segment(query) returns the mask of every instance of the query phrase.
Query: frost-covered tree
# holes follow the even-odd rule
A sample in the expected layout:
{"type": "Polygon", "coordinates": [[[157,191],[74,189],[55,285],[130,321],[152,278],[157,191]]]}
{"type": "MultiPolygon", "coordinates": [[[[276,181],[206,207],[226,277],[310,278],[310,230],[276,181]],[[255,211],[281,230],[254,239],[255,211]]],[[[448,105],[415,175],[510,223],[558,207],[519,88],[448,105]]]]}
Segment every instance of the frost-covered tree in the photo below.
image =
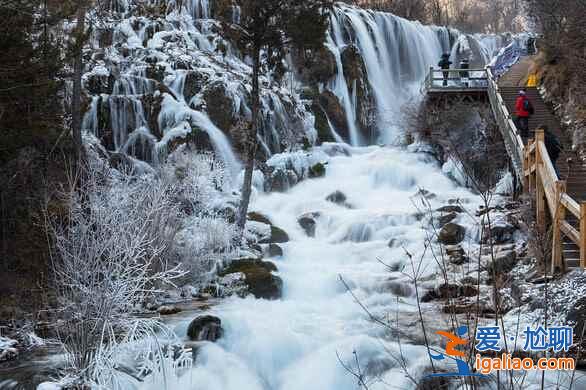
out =
{"type": "Polygon", "coordinates": [[[257,138],[260,110],[260,94],[259,81],[263,65],[268,71],[283,66],[284,58],[290,45],[303,45],[318,41],[323,42],[328,20],[327,16],[332,4],[332,0],[243,0],[242,5],[242,18],[241,25],[243,29],[242,42],[252,60],[252,121],[246,137],[246,162],[241,205],[238,217],[238,225],[242,231],[246,223],[246,219],[252,188],[252,182],[257,146],[257,138]]]}
{"type": "Polygon", "coordinates": [[[61,337],[76,375],[88,381],[95,380],[93,373],[102,356],[117,339],[126,337],[136,329],[137,323],[132,320],[131,314],[142,301],[183,274],[177,266],[169,264],[169,255],[178,227],[178,208],[173,200],[174,190],[173,186],[150,176],[136,177],[113,170],[106,166],[93,166],[83,171],[83,181],[72,180],[69,189],[61,195],[66,212],[58,218],[48,218],[47,224],[52,242],[55,286],[64,324],[60,329],[61,337]]]}

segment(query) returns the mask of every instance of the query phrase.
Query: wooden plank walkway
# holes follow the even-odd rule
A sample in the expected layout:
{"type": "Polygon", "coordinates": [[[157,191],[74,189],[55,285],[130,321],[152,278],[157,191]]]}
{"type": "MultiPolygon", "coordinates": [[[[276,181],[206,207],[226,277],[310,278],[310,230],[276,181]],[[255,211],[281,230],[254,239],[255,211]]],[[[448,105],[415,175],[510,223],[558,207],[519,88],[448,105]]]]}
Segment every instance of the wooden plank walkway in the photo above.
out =
{"type": "MultiPolygon", "coordinates": [[[[522,87],[529,74],[532,58],[524,57],[496,81],[490,68],[486,69],[486,91],[516,175],[523,183],[525,191],[535,197],[537,227],[545,233],[551,226],[552,236],[552,271],[557,272],[576,267],[586,268],[586,163],[571,149],[571,140],[562,131],[561,123],[541,96],[537,88],[528,88],[522,87]],[[514,123],[515,103],[521,87],[526,89],[528,96],[535,108],[535,113],[529,121],[530,139],[524,144],[514,123]],[[544,124],[558,137],[564,148],[557,164],[560,178],[555,171],[545,146],[543,130],[536,130],[544,124]]],[[[437,86],[435,74],[442,71],[432,69],[426,81],[426,90],[429,95],[454,94],[454,88],[437,86]]]]}
{"type": "MultiPolygon", "coordinates": [[[[515,104],[520,88],[525,88],[528,96],[535,108],[535,114],[530,118],[529,125],[530,133],[545,124],[550,131],[556,135],[564,147],[563,151],[556,165],[560,175],[559,179],[566,182],[566,193],[578,203],[586,201],[586,167],[577,154],[572,149],[571,139],[563,132],[558,118],[554,115],[553,111],[544,100],[537,88],[523,87],[524,83],[528,76],[531,64],[531,57],[525,57],[513,67],[498,80],[499,91],[510,113],[515,113],[515,104]]],[[[563,239],[563,252],[562,256],[568,268],[578,267],[580,263],[580,249],[566,234],[563,239]]],[[[578,218],[570,213],[566,213],[566,220],[576,231],[580,233],[580,222],[578,218]]],[[[531,138],[536,137],[531,134],[531,138]]]]}

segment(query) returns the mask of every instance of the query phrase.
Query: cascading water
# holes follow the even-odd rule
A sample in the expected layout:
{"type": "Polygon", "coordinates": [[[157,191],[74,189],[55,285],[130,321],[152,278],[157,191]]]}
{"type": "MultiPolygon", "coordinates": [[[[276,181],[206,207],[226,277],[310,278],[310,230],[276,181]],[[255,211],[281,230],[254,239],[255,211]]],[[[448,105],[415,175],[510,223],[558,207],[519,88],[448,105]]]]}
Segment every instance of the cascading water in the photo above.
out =
{"type": "MultiPolygon", "coordinates": [[[[338,73],[333,90],[346,107],[351,103],[349,89],[341,70],[340,53],[350,45],[354,45],[359,49],[367,71],[369,85],[374,93],[377,107],[377,126],[381,142],[392,143],[397,140],[401,106],[417,94],[430,67],[437,63],[441,54],[451,47],[449,31],[445,28],[425,26],[418,23],[410,22],[391,14],[364,10],[352,7],[341,6],[336,8],[331,18],[330,47],[335,46],[332,50],[338,61],[338,73]]],[[[348,107],[347,112],[349,125],[356,133],[356,107],[348,107]]],[[[360,137],[354,136],[353,144],[360,137]]]]}
{"type": "MultiPolygon", "coordinates": [[[[357,360],[367,378],[381,378],[368,384],[370,389],[387,389],[390,382],[394,388],[407,389],[416,387],[405,375],[404,368],[418,380],[429,368],[429,355],[422,341],[414,290],[408,269],[421,266],[420,278],[433,286],[436,274],[435,261],[423,244],[427,235],[418,216],[418,195],[423,187],[438,194],[430,200],[432,210],[456,198],[473,209],[480,203],[477,197],[448,178],[428,155],[393,147],[350,147],[339,144],[327,144],[313,150],[314,155],[323,156],[328,168],[326,178],[304,181],[285,193],[261,194],[253,198],[252,209],[263,214],[289,234],[291,241],[283,245],[284,256],[274,259],[283,282],[283,298],[276,301],[231,297],[209,311],[223,320],[224,337],[215,344],[206,344],[199,348],[195,367],[183,376],[170,379],[169,388],[184,390],[199,389],[232,390],[356,390],[356,380],[343,366],[356,368],[357,360]],[[308,213],[317,217],[315,237],[308,237],[297,218],[308,213]],[[397,321],[393,336],[371,320],[370,315],[383,318],[396,314],[397,321]],[[346,199],[341,205],[325,199],[336,191],[343,193],[346,199]],[[355,297],[370,310],[369,316],[354,299],[355,297]],[[410,263],[407,252],[413,256],[414,265],[410,263]]],[[[450,52],[452,32],[442,28],[424,26],[389,15],[342,6],[333,13],[327,44],[334,55],[338,66],[337,77],[327,87],[333,90],[346,110],[352,144],[358,145],[366,141],[357,128],[356,87],[347,85],[340,56],[351,43],[357,46],[366,67],[369,85],[375,93],[380,139],[393,141],[396,137],[402,103],[419,97],[419,88],[430,67],[436,63],[443,52],[450,52]]],[[[424,317],[429,326],[428,332],[445,327],[437,308],[431,304],[424,307],[424,317]]],[[[283,108],[267,94],[262,105],[281,113],[283,108]]],[[[154,382],[142,384],[142,390],[161,389],[163,378],[151,378],[154,382]]],[[[176,325],[176,334],[185,335],[188,321],[176,325]]],[[[475,222],[461,215],[457,223],[470,227],[475,222]]],[[[266,128],[274,127],[278,121],[269,116],[265,118],[266,128]]],[[[332,127],[336,140],[342,139],[332,127]]],[[[272,140],[268,133],[261,138],[272,140]]]]}

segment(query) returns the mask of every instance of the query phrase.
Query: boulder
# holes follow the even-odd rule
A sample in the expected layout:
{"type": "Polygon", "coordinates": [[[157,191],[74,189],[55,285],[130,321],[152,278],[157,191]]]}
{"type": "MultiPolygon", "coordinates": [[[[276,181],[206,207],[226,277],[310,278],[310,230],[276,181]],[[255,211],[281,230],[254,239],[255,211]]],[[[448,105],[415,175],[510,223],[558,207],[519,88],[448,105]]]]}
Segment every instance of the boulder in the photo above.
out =
{"type": "Polygon", "coordinates": [[[307,56],[303,56],[296,61],[299,68],[302,80],[309,84],[317,85],[326,83],[335,76],[337,71],[336,60],[333,54],[327,47],[323,46],[313,50],[311,58],[307,58],[307,56]]]}
{"type": "Polygon", "coordinates": [[[269,244],[268,251],[269,258],[270,257],[282,257],[283,255],[283,249],[277,244],[271,243],[273,244],[269,244]]]}
{"type": "Polygon", "coordinates": [[[434,289],[427,292],[422,298],[422,302],[429,302],[435,300],[451,299],[456,298],[478,296],[478,290],[474,287],[470,285],[444,284],[442,285],[434,289]]]}
{"type": "Polygon", "coordinates": [[[374,133],[377,113],[375,97],[368,80],[368,75],[366,65],[364,62],[363,57],[358,47],[352,44],[347,46],[341,53],[344,74],[347,84],[350,88],[350,96],[356,96],[356,119],[360,130],[363,135],[368,138],[374,133]]]}
{"type": "Polygon", "coordinates": [[[453,264],[457,265],[461,265],[469,261],[469,260],[463,248],[459,245],[455,245],[453,246],[445,246],[445,250],[446,254],[449,258],[449,261],[453,264]]]}
{"type": "Polygon", "coordinates": [[[249,212],[247,216],[249,221],[257,222],[269,225],[273,225],[269,218],[262,214],[257,212],[249,212]]]}
{"type": "Polygon", "coordinates": [[[157,310],[159,314],[164,316],[169,315],[171,315],[179,313],[182,311],[179,307],[168,305],[166,305],[159,307],[158,310],[157,310]]]}
{"type": "Polygon", "coordinates": [[[447,205],[437,209],[438,212],[443,213],[461,213],[465,211],[460,207],[461,206],[456,205],[447,205]]]}
{"type": "Polygon", "coordinates": [[[309,168],[309,177],[312,178],[317,178],[324,177],[326,174],[326,168],[324,164],[322,163],[318,163],[309,168]]]}
{"type": "Polygon", "coordinates": [[[203,100],[206,102],[207,112],[210,119],[218,128],[226,132],[235,124],[237,118],[235,116],[234,103],[224,83],[220,81],[217,81],[210,84],[208,84],[203,93],[203,100]]]}
{"type": "Polygon", "coordinates": [[[395,238],[391,239],[387,245],[390,248],[397,248],[401,246],[401,244],[400,240],[399,240],[395,238]]]}
{"type": "Polygon", "coordinates": [[[343,205],[347,200],[347,198],[345,194],[340,191],[337,191],[327,196],[326,200],[332,203],[334,203],[339,205],[343,205]]]}
{"type": "Polygon", "coordinates": [[[464,240],[466,231],[465,228],[460,225],[453,223],[449,223],[443,226],[438,235],[438,241],[443,244],[448,245],[456,245],[460,243],[464,240]]]}
{"type": "Polygon", "coordinates": [[[350,135],[349,127],[344,109],[338,97],[332,92],[328,90],[326,90],[320,94],[317,100],[317,104],[323,111],[325,115],[338,134],[345,140],[350,140],[349,133],[350,135]]]}
{"type": "Polygon", "coordinates": [[[268,192],[285,192],[298,183],[299,179],[297,175],[294,170],[288,169],[276,169],[271,173],[267,188],[268,192]]]}
{"type": "Polygon", "coordinates": [[[242,260],[234,261],[225,269],[219,273],[222,278],[230,274],[237,273],[241,273],[245,275],[244,283],[248,286],[248,291],[253,294],[256,298],[263,299],[277,299],[281,297],[282,282],[281,278],[272,274],[272,272],[277,271],[277,267],[273,263],[254,259],[250,260],[242,260]]]}
{"type": "Polygon", "coordinates": [[[458,214],[454,212],[448,212],[450,213],[443,214],[441,215],[437,218],[439,227],[443,227],[447,224],[455,220],[458,216],[458,214]]]}
{"type": "Polygon", "coordinates": [[[278,227],[272,225],[270,226],[271,230],[270,238],[266,238],[260,241],[259,240],[259,244],[265,244],[284,243],[289,242],[289,237],[287,233],[282,229],[278,227]]]}
{"type": "Polygon", "coordinates": [[[391,293],[396,296],[400,297],[407,298],[412,296],[414,291],[412,286],[410,284],[397,281],[390,281],[388,285],[388,287],[391,293]]]}
{"type": "Polygon", "coordinates": [[[305,232],[309,237],[315,237],[317,221],[316,220],[320,217],[320,213],[317,212],[313,213],[308,213],[303,215],[298,218],[298,222],[305,232]]]}
{"type": "Polygon", "coordinates": [[[513,241],[515,231],[515,227],[508,223],[501,221],[497,223],[492,223],[490,229],[485,225],[484,234],[482,240],[483,244],[489,244],[492,237],[492,243],[498,245],[509,243],[513,241]]]}
{"type": "Polygon", "coordinates": [[[515,250],[509,250],[495,253],[494,261],[490,260],[487,269],[490,277],[496,274],[497,275],[510,272],[515,266],[517,262],[517,258],[515,250]]]}
{"type": "Polygon", "coordinates": [[[190,324],[187,331],[187,336],[193,341],[207,341],[214,342],[223,336],[223,330],[221,326],[221,319],[211,315],[203,315],[205,316],[200,316],[194,319],[190,324]]]}

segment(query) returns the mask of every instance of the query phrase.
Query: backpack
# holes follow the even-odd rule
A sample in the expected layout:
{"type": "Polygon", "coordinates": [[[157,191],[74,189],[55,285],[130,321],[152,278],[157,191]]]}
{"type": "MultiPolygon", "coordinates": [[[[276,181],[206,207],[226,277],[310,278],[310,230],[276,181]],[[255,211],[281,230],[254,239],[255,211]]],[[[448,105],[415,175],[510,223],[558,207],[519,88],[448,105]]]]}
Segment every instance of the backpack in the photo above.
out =
{"type": "Polygon", "coordinates": [[[525,111],[529,113],[531,115],[533,115],[535,111],[533,106],[530,100],[526,98],[525,97],[523,107],[525,111]]]}

